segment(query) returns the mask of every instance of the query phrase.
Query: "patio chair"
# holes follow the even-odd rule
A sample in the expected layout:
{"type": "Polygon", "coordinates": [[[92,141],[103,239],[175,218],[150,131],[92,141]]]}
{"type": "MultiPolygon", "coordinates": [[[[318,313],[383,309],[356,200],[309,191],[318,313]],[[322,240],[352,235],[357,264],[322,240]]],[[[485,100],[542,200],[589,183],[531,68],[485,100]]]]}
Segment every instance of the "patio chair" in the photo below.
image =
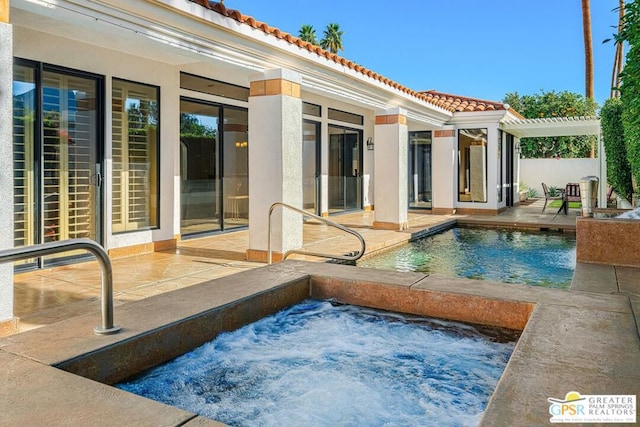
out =
{"type": "Polygon", "coordinates": [[[580,187],[578,183],[569,183],[566,185],[565,192],[566,198],[568,202],[581,202],[580,187]]]}
{"type": "Polygon", "coordinates": [[[571,202],[581,202],[580,191],[580,187],[578,183],[568,183],[566,186],[564,191],[562,195],[563,197],[563,201],[561,206],[556,215],[562,212],[566,215],[568,214],[569,204],[571,202]]]}
{"type": "Polygon", "coordinates": [[[545,211],[548,201],[553,200],[563,200],[563,196],[564,197],[562,193],[556,196],[551,196],[550,192],[546,184],[542,182],[542,186],[544,194],[545,199],[544,204],[542,211],[543,212],[545,211]]]}

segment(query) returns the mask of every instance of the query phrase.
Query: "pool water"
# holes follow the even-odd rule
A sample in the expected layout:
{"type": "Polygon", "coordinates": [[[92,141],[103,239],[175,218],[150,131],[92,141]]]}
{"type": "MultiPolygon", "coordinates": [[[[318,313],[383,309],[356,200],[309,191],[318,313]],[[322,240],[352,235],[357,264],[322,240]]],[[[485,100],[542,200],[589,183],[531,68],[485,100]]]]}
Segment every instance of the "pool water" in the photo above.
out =
{"type": "Polygon", "coordinates": [[[576,262],[575,235],[553,232],[536,232],[502,229],[491,229],[456,227],[446,231],[414,241],[408,244],[359,261],[358,266],[392,270],[437,273],[450,276],[566,289],[570,286],[576,262]]]}
{"type": "Polygon", "coordinates": [[[461,426],[477,424],[515,346],[516,332],[497,329],[482,329],[461,323],[423,318],[340,304],[330,301],[308,300],[233,332],[219,335],[215,340],[117,387],[234,426],[414,426],[418,425],[461,426]]]}

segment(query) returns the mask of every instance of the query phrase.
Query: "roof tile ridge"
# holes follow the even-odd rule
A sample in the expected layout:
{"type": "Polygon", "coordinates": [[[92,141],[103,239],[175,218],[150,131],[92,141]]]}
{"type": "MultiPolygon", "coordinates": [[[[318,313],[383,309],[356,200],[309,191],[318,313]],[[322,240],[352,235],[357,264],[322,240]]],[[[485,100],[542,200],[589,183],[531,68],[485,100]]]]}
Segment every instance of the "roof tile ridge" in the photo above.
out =
{"type": "MultiPolygon", "coordinates": [[[[298,37],[283,31],[278,28],[269,26],[267,23],[257,20],[251,16],[242,14],[239,10],[229,9],[224,5],[224,0],[218,2],[206,0],[188,0],[208,9],[216,12],[224,16],[235,20],[240,23],[248,25],[255,29],[259,29],[265,33],[274,36],[300,48],[305,49],[309,51],[355,71],[389,86],[402,92],[410,95],[420,100],[441,108],[444,108],[436,102],[421,93],[381,75],[378,73],[337,54],[329,51],[321,47],[302,40],[298,37]]],[[[449,107],[443,109],[453,112],[449,107]]]]}

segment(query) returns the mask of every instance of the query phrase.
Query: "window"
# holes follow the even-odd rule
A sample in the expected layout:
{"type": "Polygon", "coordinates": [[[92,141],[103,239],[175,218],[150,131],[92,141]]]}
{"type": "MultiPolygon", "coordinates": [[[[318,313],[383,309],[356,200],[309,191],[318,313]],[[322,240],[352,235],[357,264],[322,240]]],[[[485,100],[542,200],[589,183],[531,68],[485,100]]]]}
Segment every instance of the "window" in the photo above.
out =
{"type": "Polygon", "coordinates": [[[317,117],[321,117],[321,107],[320,105],[312,104],[307,102],[303,102],[302,105],[303,110],[303,114],[304,114],[317,117]]]}
{"type": "Polygon", "coordinates": [[[193,90],[194,91],[242,101],[248,101],[249,95],[249,89],[244,87],[238,86],[223,82],[193,75],[186,73],[180,73],[180,87],[183,89],[193,90]]]}
{"type": "Polygon", "coordinates": [[[114,232],[123,232],[158,227],[158,175],[157,171],[159,136],[158,128],[159,106],[159,89],[156,87],[114,79],[112,95],[112,140],[113,176],[112,199],[112,223],[114,232]]]}
{"type": "Polygon", "coordinates": [[[363,125],[364,120],[363,116],[330,108],[328,110],[328,119],[359,125],[363,125]]]}
{"type": "Polygon", "coordinates": [[[487,129],[460,129],[458,140],[458,174],[459,192],[458,201],[463,202],[479,202],[483,203],[487,202],[487,129]]]}

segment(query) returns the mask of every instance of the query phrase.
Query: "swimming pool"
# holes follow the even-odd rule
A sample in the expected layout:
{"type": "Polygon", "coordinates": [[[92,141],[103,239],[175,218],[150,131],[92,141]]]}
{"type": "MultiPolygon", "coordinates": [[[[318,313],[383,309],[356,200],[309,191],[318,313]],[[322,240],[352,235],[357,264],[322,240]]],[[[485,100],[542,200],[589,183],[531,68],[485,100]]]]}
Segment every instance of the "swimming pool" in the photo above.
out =
{"type": "Polygon", "coordinates": [[[255,426],[305,425],[310,426],[369,425],[477,425],[515,345],[516,333],[502,329],[475,327],[461,323],[400,314],[319,300],[308,300],[232,332],[220,335],[215,340],[152,370],[133,380],[117,386],[122,389],[232,425],[255,426]]]}
{"type": "Polygon", "coordinates": [[[463,227],[454,227],[443,232],[419,239],[408,244],[359,261],[358,266],[382,269],[436,273],[450,276],[566,289],[570,287],[576,260],[576,244],[575,235],[555,232],[539,232],[505,229],[490,229],[463,227]]]}

